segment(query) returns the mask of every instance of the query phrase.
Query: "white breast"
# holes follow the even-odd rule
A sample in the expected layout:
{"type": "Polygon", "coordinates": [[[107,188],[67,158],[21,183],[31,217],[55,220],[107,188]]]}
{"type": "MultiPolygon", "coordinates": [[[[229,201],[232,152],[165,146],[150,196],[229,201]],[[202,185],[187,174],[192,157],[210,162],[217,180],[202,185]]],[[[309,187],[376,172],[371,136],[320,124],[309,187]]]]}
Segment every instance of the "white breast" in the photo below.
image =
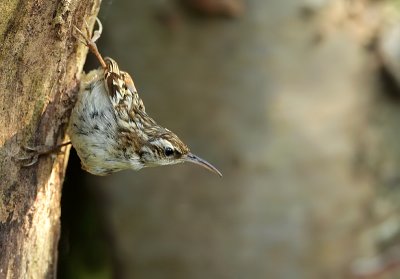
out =
{"type": "Polygon", "coordinates": [[[113,106],[107,93],[103,79],[99,78],[82,85],[83,89],[79,94],[77,102],[72,112],[70,120],[68,132],[70,136],[72,144],[75,148],[81,160],[83,168],[92,173],[98,175],[103,175],[128,168],[135,169],[139,169],[142,167],[138,162],[138,158],[121,158],[121,156],[117,156],[118,151],[118,126],[113,106]]]}

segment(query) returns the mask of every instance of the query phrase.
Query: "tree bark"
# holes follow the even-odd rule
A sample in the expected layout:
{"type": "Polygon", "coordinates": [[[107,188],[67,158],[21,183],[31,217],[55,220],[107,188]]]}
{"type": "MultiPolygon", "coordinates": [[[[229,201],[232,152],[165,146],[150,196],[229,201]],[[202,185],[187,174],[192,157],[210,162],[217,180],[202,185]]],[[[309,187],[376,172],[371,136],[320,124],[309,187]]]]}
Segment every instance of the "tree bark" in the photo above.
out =
{"type": "Polygon", "coordinates": [[[66,140],[65,129],[78,87],[79,81],[86,55],[87,49],[73,37],[73,24],[82,28],[84,18],[92,25],[99,9],[99,0],[82,1],[74,0],[10,0],[0,2],[0,147],[0,278],[54,278],[56,273],[57,247],[60,230],[60,205],[61,189],[68,157],[68,147],[55,156],[40,156],[38,163],[30,167],[23,167],[16,157],[24,155],[20,146],[54,145],[66,140]]]}

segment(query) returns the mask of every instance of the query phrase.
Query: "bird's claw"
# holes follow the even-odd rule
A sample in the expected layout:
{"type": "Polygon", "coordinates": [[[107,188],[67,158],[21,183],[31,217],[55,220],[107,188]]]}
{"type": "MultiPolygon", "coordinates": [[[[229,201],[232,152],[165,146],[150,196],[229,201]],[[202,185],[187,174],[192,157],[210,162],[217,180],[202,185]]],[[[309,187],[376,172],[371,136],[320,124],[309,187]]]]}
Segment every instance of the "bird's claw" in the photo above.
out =
{"type": "Polygon", "coordinates": [[[71,144],[71,142],[66,142],[61,144],[53,146],[49,146],[45,145],[39,146],[34,147],[25,145],[20,147],[25,151],[26,155],[27,156],[21,157],[15,157],[16,160],[21,162],[22,167],[28,167],[33,165],[37,163],[40,156],[45,155],[51,154],[52,153],[59,152],[61,148],[67,145],[71,144]],[[26,161],[26,163],[22,162],[26,161]]]}
{"type": "Polygon", "coordinates": [[[21,166],[26,167],[32,166],[33,165],[37,163],[40,155],[41,155],[37,147],[26,146],[22,146],[21,149],[22,149],[26,152],[26,156],[20,157],[15,157],[15,160],[21,162],[21,166]]]}
{"type": "Polygon", "coordinates": [[[98,29],[93,32],[92,41],[93,42],[95,43],[100,37],[102,33],[103,29],[103,27],[101,21],[96,16],[96,20],[98,27],[98,29]]]}
{"type": "Polygon", "coordinates": [[[22,146],[22,149],[26,150],[24,151],[36,152],[38,151],[38,147],[33,147],[29,146],[25,145],[27,146],[22,146]]]}
{"type": "Polygon", "coordinates": [[[81,36],[74,36],[85,45],[87,46],[95,44],[95,43],[100,37],[102,33],[103,27],[100,20],[96,17],[96,21],[99,28],[93,32],[93,36],[91,36],[90,32],[90,28],[86,20],[84,20],[84,24],[85,26],[84,31],[80,30],[77,26],[73,26],[76,31],[81,36]]]}
{"type": "Polygon", "coordinates": [[[96,17],[96,21],[99,28],[93,32],[93,34],[91,37],[89,25],[85,19],[84,24],[85,28],[84,32],[75,26],[73,27],[80,36],[79,36],[73,35],[86,46],[88,47],[91,52],[95,54],[101,65],[103,69],[107,69],[107,65],[103,58],[99,52],[96,45],[96,41],[100,38],[103,28],[101,23],[99,19],[97,18],[96,17]]]}
{"type": "Polygon", "coordinates": [[[39,154],[33,154],[35,155],[24,157],[19,157],[15,159],[19,161],[20,161],[22,167],[28,167],[33,165],[37,163],[38,162],[39,154]],[[27,161],[26,163],[22,163],[25,161],[27,161]]]}

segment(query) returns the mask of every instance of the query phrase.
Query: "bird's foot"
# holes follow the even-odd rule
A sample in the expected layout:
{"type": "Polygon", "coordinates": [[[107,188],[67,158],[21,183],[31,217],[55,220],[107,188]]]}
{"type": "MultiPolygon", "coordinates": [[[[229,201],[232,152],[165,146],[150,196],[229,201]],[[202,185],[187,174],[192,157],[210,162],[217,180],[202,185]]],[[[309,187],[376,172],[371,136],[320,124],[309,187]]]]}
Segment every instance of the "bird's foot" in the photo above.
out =
{"type": "Polygon", "coordinates": [[[23,167],[28,167],[33,165],[37,163],[40,156],[45,155],[47,155],[53,153],[58,153],[60,150],[60,148],[65,146],[71,144],[71,142],[67,142],[65,143],[53,146],[47,146],[45,145],[33,147],[29,146],[22,146],[21,149],[23,149],[25,153],[25,156],[21,157],[15,157],[15,160],[19,161],[23,167]]]}
{"type": "Polygon", "coordinates": [[[106,64],[97,47],[96,42],[100,37],[102,33],[103,27],[100,20],[96,17],[96,21],[98,26],[98,29],[93,32],[93,35],[90,34],[90,28],[86,20],[84,20],[84,27],[83,31],[78,28],[79,27],[73,26],[78,35],[74,35],[78,40],[88,47],[91,52],[96,56],[103,68],[106,68],[106,64]]]}

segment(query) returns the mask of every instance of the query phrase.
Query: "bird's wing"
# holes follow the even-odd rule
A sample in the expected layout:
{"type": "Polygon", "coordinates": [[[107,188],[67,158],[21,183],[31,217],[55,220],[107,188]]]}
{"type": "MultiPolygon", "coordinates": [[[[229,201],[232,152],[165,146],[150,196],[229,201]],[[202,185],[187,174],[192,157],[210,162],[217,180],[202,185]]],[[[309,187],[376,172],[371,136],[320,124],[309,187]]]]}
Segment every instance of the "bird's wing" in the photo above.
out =
{"type": "Polygon", "coordinates": [[[113,59],[109,58],[104,58],[107,64],[107,68],[104,75],[105,85],[109,94],[110,99],[116,111],[122,119],[128,120],[133,117],[138,111],[145,112],[145,108],[143,102],[140,98],[135,87],[133,80],[127,72],[120,71],[117,63],[113,59]]]}

